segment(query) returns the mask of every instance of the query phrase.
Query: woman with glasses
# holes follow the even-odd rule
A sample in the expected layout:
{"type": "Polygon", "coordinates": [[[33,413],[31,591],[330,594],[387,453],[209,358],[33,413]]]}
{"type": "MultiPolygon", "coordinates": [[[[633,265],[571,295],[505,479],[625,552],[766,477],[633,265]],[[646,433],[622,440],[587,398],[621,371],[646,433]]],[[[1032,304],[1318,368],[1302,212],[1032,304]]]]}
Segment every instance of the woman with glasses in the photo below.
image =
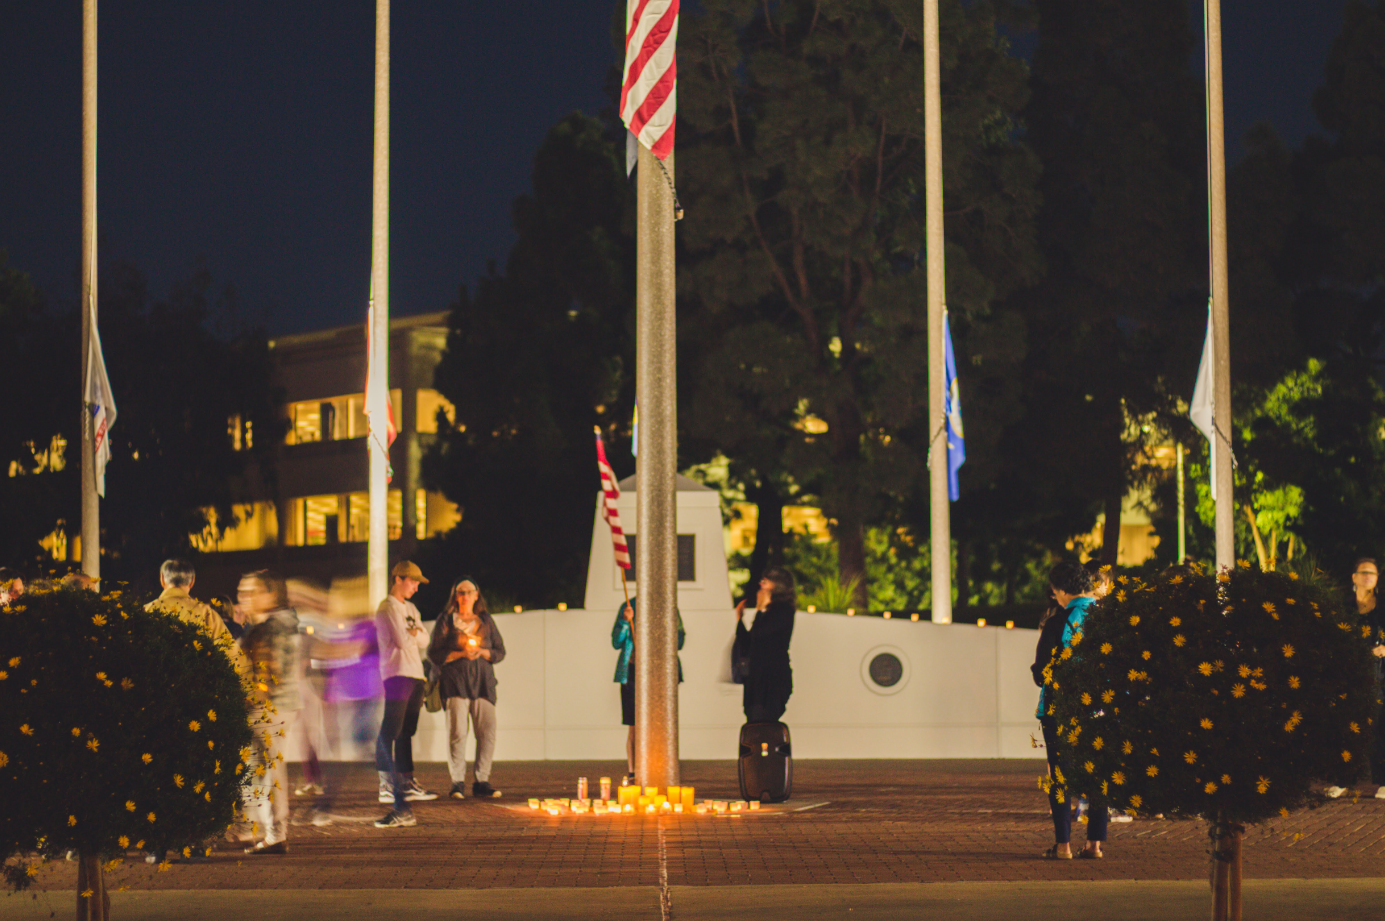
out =
{"type": "Polygon", "coordinates": [[[449,770],[452,782],[450,797],[464,799],[466,768],[465,752],[469,720],[477,741],[472,795],[478,797],[498,797],[502,794],[489,783],[496,735],[496,680],[493,666],[504,659],[505,649],[503,639],[475,582],[464,577],[455,584],[443,613],[437,618],[428,649],[428,657],[439,673],[439,690],[445,706],[449,737],[449,770]]]}

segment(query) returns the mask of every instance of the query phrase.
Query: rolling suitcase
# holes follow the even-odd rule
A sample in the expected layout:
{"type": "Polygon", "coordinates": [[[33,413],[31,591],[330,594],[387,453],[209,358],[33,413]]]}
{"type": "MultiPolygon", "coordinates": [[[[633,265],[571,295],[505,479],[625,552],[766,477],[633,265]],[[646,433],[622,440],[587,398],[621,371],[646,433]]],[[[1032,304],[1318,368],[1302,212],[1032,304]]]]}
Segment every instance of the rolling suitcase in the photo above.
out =
{"type": "Polygon", "coordinates": [[[741,796],[747,800],[758,800],[762,802],[781,802],[790,799],[792,782],[791,742],[789,728],[782,722],[746,723],[740,731],[738,770],[741,796]]]}

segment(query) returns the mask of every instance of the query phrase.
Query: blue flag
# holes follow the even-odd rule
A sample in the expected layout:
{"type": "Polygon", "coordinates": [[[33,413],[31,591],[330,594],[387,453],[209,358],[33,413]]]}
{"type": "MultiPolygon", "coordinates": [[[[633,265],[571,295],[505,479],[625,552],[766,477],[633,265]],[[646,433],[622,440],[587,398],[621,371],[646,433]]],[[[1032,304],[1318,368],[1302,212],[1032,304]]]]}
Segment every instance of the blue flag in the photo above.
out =
{"type": "Polygon", "coordinates": [[[945,313],[944,319],[945,377],[945,389],[944,406],[947,447],[949,499],[956,502],[959,497],[958,470],[966,458],[957,372],[949,323],[945,313]]]}

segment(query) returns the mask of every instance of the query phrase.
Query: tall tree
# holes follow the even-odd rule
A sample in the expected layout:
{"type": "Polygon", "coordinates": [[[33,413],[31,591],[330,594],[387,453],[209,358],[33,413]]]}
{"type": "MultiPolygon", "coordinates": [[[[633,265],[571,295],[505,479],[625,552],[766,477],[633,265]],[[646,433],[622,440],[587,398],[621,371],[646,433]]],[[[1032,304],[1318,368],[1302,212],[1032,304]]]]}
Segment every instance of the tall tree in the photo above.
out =
{"type": "MultiPolygon", "coordinates": [[[[456,429],[442,436],[425,460],[424,479],[461,507],[462,520],[435,551],[452,568],[459,562],[487,589],[529,605],[575,600],[582,594],[597,480],[592,425],[628,445],[633,397],[633,201],[616,143],[599,121],[576,113],[558,122],[534,158],[533,192],[516,200],[512,214],[518,236],[502,275],[494,269],[452,307],[447,350],[435,373],[435,387],[456,406],[456,429]]],[[[615,450],[610,455],[620,474],[633,468],[628,450],[615,450]]]]}
{"type": "MultiPolygon", "coordinates": [[[[680,43],[679,184],[689,214],[680,229],[684,253],[680,322],[703,354],[685,365],[684,429],[705,442],[720,440],[756,467],[745,475],[760,483],[788,482],[818,497],[838,542],[841,581],[858,580],[858,606],[866,603],[865,527],[918,487],[926,443],[927,354],[923,208],[924,137],[921,9],[917,3],[857,0],[827,5],[805,1],[710,0],[682,21],[680,43]]],[[[1026,101],[1025,69],[998,37],[993,3],[943,3],[944,148],[948,241],[949,304],[954,314],[986,319],[995,301],[1038,274],[1033,231],[1036,161],[1014,138],[1013,115],[1026,101]]]]}

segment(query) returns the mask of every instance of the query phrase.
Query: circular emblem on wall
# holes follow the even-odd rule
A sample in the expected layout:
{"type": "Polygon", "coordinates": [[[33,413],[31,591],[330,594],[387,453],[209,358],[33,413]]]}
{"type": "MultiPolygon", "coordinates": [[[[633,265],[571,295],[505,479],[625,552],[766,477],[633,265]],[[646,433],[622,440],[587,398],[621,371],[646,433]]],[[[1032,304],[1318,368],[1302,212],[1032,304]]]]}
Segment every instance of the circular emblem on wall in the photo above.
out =
{"type": "Polygon", "coordinates": [[[864,684],[875,693],[888,696],[897,693],[907,685],[910,675],[910,667],[908,658],[902,649],[892,646],[878,646],[867,652],[861,663],[861,676],[864,684]]]}

